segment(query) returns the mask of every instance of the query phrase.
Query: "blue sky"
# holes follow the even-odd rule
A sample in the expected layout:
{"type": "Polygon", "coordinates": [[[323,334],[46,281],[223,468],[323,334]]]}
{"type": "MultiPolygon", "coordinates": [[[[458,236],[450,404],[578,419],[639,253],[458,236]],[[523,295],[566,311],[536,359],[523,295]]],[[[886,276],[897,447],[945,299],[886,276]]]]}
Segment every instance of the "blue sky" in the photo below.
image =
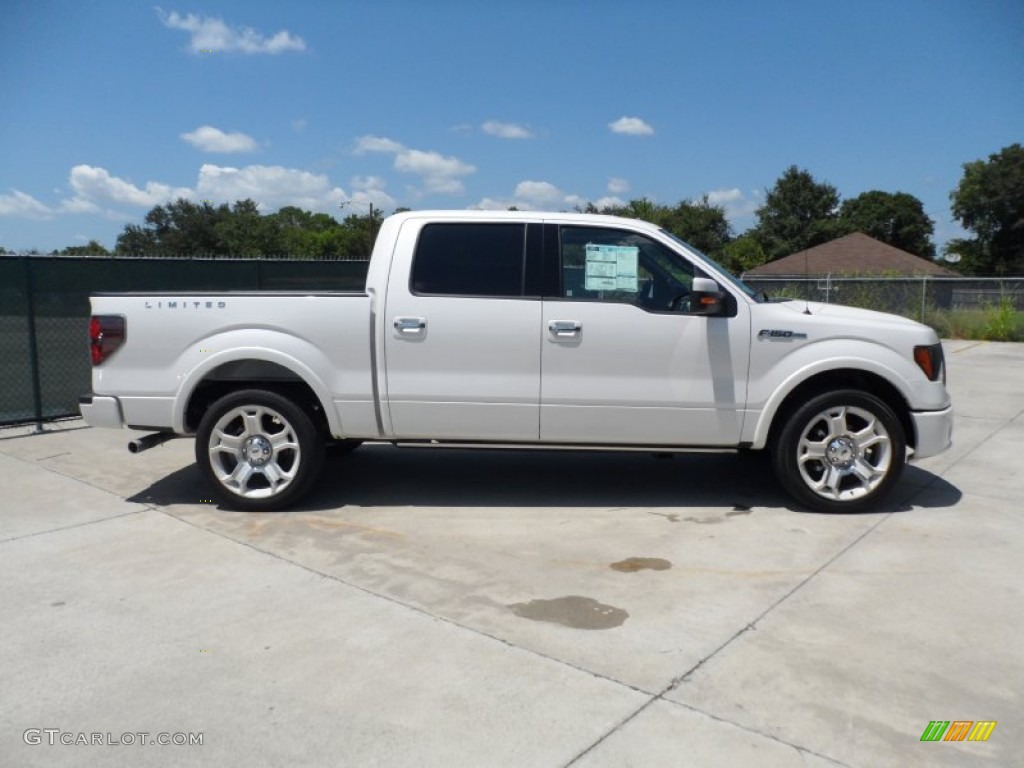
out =
{"type": "Polygon", "coordinates": [[[949,194],[961,177],[962,165],[1024,139],[1024,4],[1018,0],[923,0],[776,2],[561,1],[309,2],[66,2],[17,0],[6,8],[0,32],[0,247],[48,251],[96,239],[111,248],[126,223],[140,223],[148,209],[180,196],[219,203],[252,196],[267,212],[290,204],[334,214],[365,213],[370,202],[381,209],[507,207],[565,210],[589,200],[599,204],[643,196],[666,204],[707,194],[726,208],[736,235],[750,226],[766,189],[793,163],[837,187],[844,199],[872,189],[908,192],[923,200],[941,242],[960,233],[949,212],[949,194]]]}

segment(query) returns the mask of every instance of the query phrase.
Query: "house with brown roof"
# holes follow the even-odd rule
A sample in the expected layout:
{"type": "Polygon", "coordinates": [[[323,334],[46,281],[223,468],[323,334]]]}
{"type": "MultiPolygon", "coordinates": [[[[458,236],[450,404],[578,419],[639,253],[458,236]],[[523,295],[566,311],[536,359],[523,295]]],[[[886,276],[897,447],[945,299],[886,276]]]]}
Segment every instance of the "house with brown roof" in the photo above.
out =
{"type": "Polygon", "coordinates": [[[882,242],[860,232],[856,232],[831,241],[790,255],[757,267],[744,273],[743,278],[827,277],[864,277],[868,276],[903,277],[958,277],[958,274],[927,259],[922,258],[882,242]]]}

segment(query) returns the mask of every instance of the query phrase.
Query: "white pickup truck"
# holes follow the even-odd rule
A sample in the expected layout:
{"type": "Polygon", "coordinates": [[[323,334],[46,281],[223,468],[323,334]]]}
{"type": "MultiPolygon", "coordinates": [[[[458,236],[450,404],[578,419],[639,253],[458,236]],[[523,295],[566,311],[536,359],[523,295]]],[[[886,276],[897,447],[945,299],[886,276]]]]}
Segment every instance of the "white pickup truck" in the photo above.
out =
{"type": "Polygon", "coordinates": [[[800,504],[822,512],[856,511],[874,506],[897,483],[908,458],[936,455],[951,444],[952,414],[941,344],[933,329],[901,317],[803,300],[768,301],[671,233],[643,221],[604,216],[558,213],[452,211],[399,213],[384,221],[373,252],[363,293],[252,292],[94,295],[90,330],[94,393],[81,399],[81,412],[90,425],[156,431],[129,446],[137,452],[171,437],[195,435],[196,461],[223,506],[254,511],[283,508],[299,499],[317,479],[328,443],[356,446],[361,442],[536,449],[562,448],[682,452],[689,450],[770,450],[779,481],[800,504]]]}

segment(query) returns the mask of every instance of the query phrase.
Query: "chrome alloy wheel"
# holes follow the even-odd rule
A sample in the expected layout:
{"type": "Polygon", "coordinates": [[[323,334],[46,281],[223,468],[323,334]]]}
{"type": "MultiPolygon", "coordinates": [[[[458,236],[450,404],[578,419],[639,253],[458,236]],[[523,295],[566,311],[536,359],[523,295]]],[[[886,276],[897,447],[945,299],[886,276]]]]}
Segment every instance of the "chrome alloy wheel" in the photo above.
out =
{"type": "Polygon", "coordinates": [[[881,419],[869,410],[845,405],[835,405],[822,411],[807,421],[797,443],[797,464],[802,480],[812,492],[825,499],[836,501],[845,501],[858,499],[874,492],[885,479],[892,464],[892,439],[881,419]]]}
{"type": "Polygon", "coordinates": [[[286,490],[295,479],[302,460],[302,453],[296,430],[279,411],[267,406],[254,404],[234,407],[223,414],[213,427],[208,440],[210,466],[216,478],[224,488],[236,495],[249,499],[264,499],[277,496],[286,490]]]}

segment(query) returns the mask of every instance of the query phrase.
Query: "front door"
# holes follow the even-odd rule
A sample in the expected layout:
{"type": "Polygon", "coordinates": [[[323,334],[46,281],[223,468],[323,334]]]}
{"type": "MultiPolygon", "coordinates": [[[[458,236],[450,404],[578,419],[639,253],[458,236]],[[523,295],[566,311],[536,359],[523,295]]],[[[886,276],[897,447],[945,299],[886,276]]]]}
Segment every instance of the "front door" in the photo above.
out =
{"type": "Polygon", "coordinates": [[[624,230],[563,225],[559,227],[560,297],[544,301],[541,376],[541,436],[544,441],[603,444],[688,445],[732,446],[739,442],[745,400],[749,347],[749,310],[743,301],[730,302],[733,316],[708,318],[689,314],[689,289],[696,269],[686,257],[653,238],[624,230]]]}

